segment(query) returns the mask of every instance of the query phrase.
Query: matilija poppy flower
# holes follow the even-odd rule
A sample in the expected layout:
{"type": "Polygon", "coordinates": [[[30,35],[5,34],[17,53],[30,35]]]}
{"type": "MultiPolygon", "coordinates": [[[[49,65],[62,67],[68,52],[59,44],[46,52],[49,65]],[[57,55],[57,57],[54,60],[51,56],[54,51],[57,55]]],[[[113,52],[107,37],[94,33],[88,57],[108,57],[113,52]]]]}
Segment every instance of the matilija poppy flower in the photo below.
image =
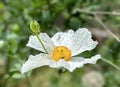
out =
{"type": "Polygon", "coordinates": [[[43,66],[48,65],[49,67],[56,68],[60,68],[62,67],[70,71],[71,73],[74,69],[82,67],[83,65],[88,63],[93,64],[95,64],[97,60],[101,58],[102,57],[98,54],[90,58],[85,58],[78,56],[77,55],[85,51],[89,51],[95,48],[98,43],[97,41],[93,41],[91,37],[92,37],[90,32],[85,28],[80,28],[75,32],[72,30],[67,31],[69,32],[60,32],[56,33],[51,39],[46,33],[40,33],[39,36],[44,45],[46,50],[47,50],[47,53],[45,53],[45,51],[39,41],[36,36],[33,36],[33,35],[29,37],[29,42],[28,40],[27,46],[31,47],[35,49],[44,52],[33,56],[34,55],[30,55],[27,61],[23,64],[21,72],[24,73],[33,69],[43,66]]]}

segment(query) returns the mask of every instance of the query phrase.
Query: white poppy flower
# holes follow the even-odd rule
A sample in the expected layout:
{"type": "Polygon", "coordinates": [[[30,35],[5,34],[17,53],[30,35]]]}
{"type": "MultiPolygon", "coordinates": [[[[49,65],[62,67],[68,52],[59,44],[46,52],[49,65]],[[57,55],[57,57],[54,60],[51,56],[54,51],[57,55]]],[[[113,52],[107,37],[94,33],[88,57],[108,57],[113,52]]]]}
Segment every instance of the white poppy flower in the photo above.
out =
{"type": "Polygon", "coordinates": [[[36,36],[30,36],[29,41],[27,45],[27,46],[31,47],[35,49],[44,52],[34,56],[32,55],[29,56],[28,60],[24,63],[22,67],[22,71],[20,72],[24,73],[33,69],[43,66],[48,65],[50,67],[55,68],[59,68],[63,67],[70,71],[71,73],[74,69],[82,67],[83,65],[88,63],[93,64],[95,64],[98,59],[100,59],[101,56],[98,54],[90,58],[85,58],[77,56],[79,54],[85,51],[88,51],[94,49],[98,43],[97,41],[93,41],[91,37],[92,37],[90,32],[85,28],[80,28],[82,29],[78,29],[75,33],[73,30],[69,30],[68,32],[60,32],[56,33],[51,39],[46,33],[40,33],[40,35],[39,36],[42,41],[44,45],[46,50],[47,50],[48,54],[46,54],[42,46],[36,36]]]}

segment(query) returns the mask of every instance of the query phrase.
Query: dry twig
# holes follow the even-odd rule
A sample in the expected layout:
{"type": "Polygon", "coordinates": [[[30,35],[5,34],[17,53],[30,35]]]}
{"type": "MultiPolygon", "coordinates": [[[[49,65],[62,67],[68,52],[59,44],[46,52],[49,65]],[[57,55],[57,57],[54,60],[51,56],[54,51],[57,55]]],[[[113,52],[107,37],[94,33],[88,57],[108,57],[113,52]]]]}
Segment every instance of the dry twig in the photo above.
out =
{"type": "Polygon", "coordinates": [[[95,18],[102,27],[113,37],[120,43],[120,41],[119,37],[118,37],[108,29],[104,23],[98,18],[96,14],[94,14],[95,18]]]}
{"type": "Polygon", "coordinates": [[[95,18],[102,27],[113,37],[120,43],[120,38],[115,35],[114,33],[109,30],[109,28],[107,28],[107,27],[100,19],[97,15],[97,14],[106,15],[120,15],[120,12],[114,12],[116,11],[111,12],[99,11],[84,11],[80,9],[77,9],[72,12],[73,14],[77,12],[88,14],[91,14],[95,16],[95,18]]]}

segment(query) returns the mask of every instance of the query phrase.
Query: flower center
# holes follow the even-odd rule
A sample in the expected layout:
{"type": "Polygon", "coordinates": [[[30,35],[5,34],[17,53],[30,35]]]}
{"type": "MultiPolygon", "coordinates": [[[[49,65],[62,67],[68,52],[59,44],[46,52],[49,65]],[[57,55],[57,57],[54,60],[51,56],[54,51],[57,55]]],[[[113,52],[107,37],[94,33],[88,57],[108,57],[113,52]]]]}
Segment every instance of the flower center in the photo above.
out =
{"type": "Polygon", "coordinates": [[[58,61],[60,60],[58,59],[64,59],[65,61],[69,61],[71,58],[71,52],[67,47],[63,46],[56,46],[53,51],[52,54],[52,56],[53,60],[58,61]]]}

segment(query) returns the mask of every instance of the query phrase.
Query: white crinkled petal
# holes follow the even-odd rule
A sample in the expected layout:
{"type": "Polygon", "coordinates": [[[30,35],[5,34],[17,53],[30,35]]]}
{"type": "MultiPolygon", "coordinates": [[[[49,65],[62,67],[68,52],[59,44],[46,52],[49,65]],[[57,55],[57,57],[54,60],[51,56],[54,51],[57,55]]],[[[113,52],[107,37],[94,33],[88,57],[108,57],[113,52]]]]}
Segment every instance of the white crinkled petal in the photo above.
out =
{"type": "Polygon", "coordinates": [[[65,46],[69,48],[70,50],[73,45],[71,44],[73,44],[72,39],[71,39],[74,34],[74,31],[72,30],[67,31],[69,32],[66,32],[62,33],[64,32],[59,32],[57,33],[51,38],[53,42],[55,45],[56,46],[65,46]]]}
{"type": "Polygon", "coordinates": [[[98,43],[97,41],[93,41],[92,38],[91,32],[87,31],[89,30],[85,28],[81,28],[77,30],[74,35],[72,39],[73,43],[73,45],[72,49],[73,47],[72,52],[72,56],[78,55],[79,54],[85,51],[94,49],[98,43]]]}
{"type": "Polygon", "coordinates": [[[24,73],[36,68],[47,65],[49,65],[51,60],[50,60],[48,55],[46,54],[41,54],[43,53],[36,55],[35,56],[31,55],[29,57],[27,61],[23,64],[21,72],[24,73]]]}
{"type": "Polygon", "coordinates": [[[57,68],[63,67],[70,71],[71,72],[77,68],[79,68],[83,66],[83,65],[88,63],[91,64],[95,64],[97,60],[101,58],[101,56],[100,55],[96,55],[90,58],[74,57],[74,59],[73,57],[71,61],[66,61],[62,59],[60,61],[52,63],[50,66],[50,67],[57,68]]]}
{"type": "MultiPolygon", "coordinates": [[[[54,45],[50,37],[45,33],[40,33],[40,35],[39,35],[41,40],[44,45],[46,50],[47,50],[48,53],[51,53],[54,48],[54,45]]],[[[41,51],[44,52],[45,52],[41,44],[37,38],[36,36],[31,35],[29,38],[29,40],[27,44],[27,46],[28,46],[41,51]]]]}
{"type": "Polygon", "coordinates": [[[89,29],[83,28],[78,29],[74,34],[74,31],[72,30],[67,31],[69,32],[59,32],[57,33],[51,38],[53,42],[55,45],[56,46],[65,46],[69,48],[72,52],[72,56],[78,55],[79,54],[87,50],[91,50],[95,48],[98,43],[97,41],[93,41],[92,39],[92,35],[91,34],[88,30],[89,29]]]}

